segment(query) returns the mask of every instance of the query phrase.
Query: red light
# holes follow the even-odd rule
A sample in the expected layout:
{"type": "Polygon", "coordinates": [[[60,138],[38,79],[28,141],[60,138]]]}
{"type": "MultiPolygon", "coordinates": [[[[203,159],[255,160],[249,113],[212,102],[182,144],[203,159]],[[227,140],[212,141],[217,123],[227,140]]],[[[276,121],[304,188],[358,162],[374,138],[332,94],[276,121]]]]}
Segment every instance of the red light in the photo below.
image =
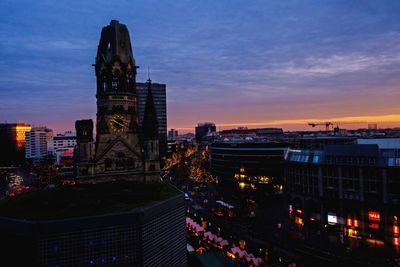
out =
{"type": "Polygon", "coordinates": [[[395,246],[399,246],[399,239],[400,238],[396,237],[394,238],[393,239],[393,243],[395,246]]]}
{"type": "Polygon", "coordinates": [[[393,234],[396,236],[400,235],[399,234],[399,226],[393,226],[393,234]]]}
{"type": "Polygon", "coordinates": [[[380,219],[380,213],[378,212],[373,211],[369,211],[368,214],[369,220],[374,221],[378,221],[379,223],[380,219]]]}
{"type": "Polygon", "coordinates": [[[73,154],[73,150],[71,149],[65,149],[64,152],[65,155],[72,155],[73,154]]]}
{"type": "Polygon", "coordinates": [[[379,224],[375,223],[371,223],[370,225],[369,223],[369,228],[374,229],[379,229],[379,224]]]}
{"type": "Polygon", "coordinates": [[[359,227],[358,220],[354,219],[354,227],[359,227]]]}
{"type": "Polygon", "coordinates": [[[349,217],[347,220],[347,224],[348,226],[352,226],[352,221],[349,217]]]}

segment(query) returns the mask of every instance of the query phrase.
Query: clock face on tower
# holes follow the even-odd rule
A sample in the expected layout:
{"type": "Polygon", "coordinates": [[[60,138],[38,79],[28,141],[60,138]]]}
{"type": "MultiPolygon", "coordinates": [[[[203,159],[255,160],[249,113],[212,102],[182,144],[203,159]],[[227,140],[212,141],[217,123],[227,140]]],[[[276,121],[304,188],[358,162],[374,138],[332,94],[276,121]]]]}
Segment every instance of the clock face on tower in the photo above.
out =
{"type": "Polygon", "coordinates": [[[128,125],[127,121],[124,116],[118,115],[113,115],[109,121],[110,129],[111,129],[113,133],[120,133],[124,132],[128,129],[128,125]]]}

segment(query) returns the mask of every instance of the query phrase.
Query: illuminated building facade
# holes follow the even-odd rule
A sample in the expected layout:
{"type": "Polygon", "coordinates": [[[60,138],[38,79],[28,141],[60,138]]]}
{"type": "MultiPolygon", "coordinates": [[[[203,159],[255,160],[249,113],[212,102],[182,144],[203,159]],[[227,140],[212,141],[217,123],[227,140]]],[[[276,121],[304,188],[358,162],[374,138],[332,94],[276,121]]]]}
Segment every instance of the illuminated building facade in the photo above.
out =
{"type": "Polygon", "coordinates": [[[4,123],[0,125],[0,148],[1,146],[0,155],[0,166],[9,165],[14,165],[17,163],[23,163],[25,156],[25,133],[30,131],[32,129],[31,125],[23,123],[4,123]]]}
{"type": "Polygon", "coordinates": [[[336,240],[338,244],[357,246],[365,243],[399,245],[400,195],[400,165],[392,164],[399,161],[400,147],[382,150],[377,144],[349,144],[347,145],[327,145],[324,149],[314,150],[289,150],[286,156],[284,189],[288,197],[288,209],[290,218],[296,232],[302,238],[317,235],[336,240]]]}
{"type": "Polygon", "coordinates": [[[239,184],[240,187],[248,187],[254,189],[264,184],[268,184],[274,179],[282,179],[284,158],[286,152],[288,148],[288,144],[275,142],[265,142],[261,143],[257,142],[215,142],[210,146],[211,166],[213,175],[215,175],[221,178],[226,182],[230,183],[234,182],[239,184]]]}
{"type": "Polygon", "coordinates": [[[57,134],[57,135],[53,137],[53,156],[57,165],[72,165],[73,163],[74,149],[77,143],[76,142],[76,136],[75,132],[69,131],[68,131],[63,134],[57,134]]]}
{"type": "Polygon", "coordinates": [[[25,133],[25,138],[26,142],[25,149],[25,158],[35,164],[39,164],[51,156],[53,149],[53,131],[45,127],[36,127],[31,129],[31,131],[25,133]]]}

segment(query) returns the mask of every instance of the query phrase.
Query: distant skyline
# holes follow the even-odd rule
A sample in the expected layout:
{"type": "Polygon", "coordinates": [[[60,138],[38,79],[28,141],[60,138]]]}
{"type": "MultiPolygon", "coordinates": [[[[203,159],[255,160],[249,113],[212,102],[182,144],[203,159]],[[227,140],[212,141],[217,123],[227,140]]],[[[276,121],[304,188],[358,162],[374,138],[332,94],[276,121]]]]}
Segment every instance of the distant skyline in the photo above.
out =
{"type": "Polygon", "coordinates": [[[146,81],[148,67],[154,82],[167,83],[168,128],[174,128],[182,132],[192,131],[198,122],[211,121],[223,128],[240,126],[257,127],[282,127],[286,130],[311,130],[308,121],[361,122],[357,124],[343,124],[343,127],[366,127],[368,123],[378,123],[379,128],[400,126],[400,1],[313,1],[309,0],[287,1],[186,0],[168,1],[164,0],[136,1],[22,1],[2,0],[0,4],[0,122],[24,122],[34,125],[45,125],[57,132],[74,129],[75,120],[95,117],[95,77],[93,66],[101,30],[113,18],[127,25],[130,32],[135,60],[139,67],[137,81],[146,81]]]}

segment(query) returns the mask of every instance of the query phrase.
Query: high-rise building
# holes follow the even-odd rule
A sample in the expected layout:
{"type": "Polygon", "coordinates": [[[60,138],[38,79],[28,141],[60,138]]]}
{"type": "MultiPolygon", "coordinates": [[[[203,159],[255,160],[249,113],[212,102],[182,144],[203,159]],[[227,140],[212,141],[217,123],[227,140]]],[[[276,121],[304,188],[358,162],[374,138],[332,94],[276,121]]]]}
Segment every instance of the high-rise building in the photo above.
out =
{"type": "Polygon", "coordinates": [[[5,123],[0,125],[0,166],[11,165],[15,165],[16,163],[20,163],[24,161],[25,149],[25,133],[31,130],[31,125],[23,123],[5,123]]]}
{"type": "Polygon", "coordinates": [[[178,135],[178,131],[174,129],[170,129],[170,131],[168,131],[168,140],[170,141],[174,141],[176,140],[178,135]]]}
{"type": "Polygon", "coordinates": [[[25,133],[26,144],[25,147],[25,158],[32,161],[35,164],[42,162],[49,156],[50,156],[53,150],[53,131],[45,127],[36,127],[31,129],[31,131],[25,133]]]}
{"type": "MultiPolygon", "coordinates": [[[[152,83],[151,87],[153,96],[154,104],[158,122],[159,129],[160,149],[160,156],[161,158],[166,155],[167,143],[166,144],[167,138],[167,120],[166,97],[166,85],[158,83],[152,83]]],[[[140,119],[140,124],[143,120],[144,113],[146,101],[148,93],[148,88],[147,83],[137,83],[136,85],[138,101],[138,111],[140,119]]]]}
{"type": "Polygon", "coordinates": [[[208,122],[204,122],[206,123],[198,123],[198,124],[195,128],[195,132],[196,140],[197,142],[201,142],[204,137],[208,134],[212,132],[216,132],[216,127],[214,123],[208,122]]]}

